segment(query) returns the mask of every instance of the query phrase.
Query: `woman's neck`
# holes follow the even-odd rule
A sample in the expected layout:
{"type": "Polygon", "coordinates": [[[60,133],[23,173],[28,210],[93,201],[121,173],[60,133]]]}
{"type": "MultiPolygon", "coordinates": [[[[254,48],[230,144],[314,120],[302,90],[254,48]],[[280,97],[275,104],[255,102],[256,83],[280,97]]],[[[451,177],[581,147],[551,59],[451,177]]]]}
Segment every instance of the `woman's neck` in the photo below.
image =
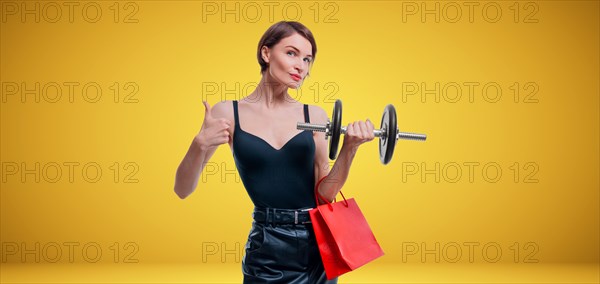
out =
{"type": "Polygon", "coordinates": [[[287,93],[288,88],[287,86],[275,81],[272,77],[269,76],[268,72],[265,72],[256,88],[245,100],[250,102],[259,104],[263,107],[269,109],[286,105],[288,105],[296,101],[287,93]]]}

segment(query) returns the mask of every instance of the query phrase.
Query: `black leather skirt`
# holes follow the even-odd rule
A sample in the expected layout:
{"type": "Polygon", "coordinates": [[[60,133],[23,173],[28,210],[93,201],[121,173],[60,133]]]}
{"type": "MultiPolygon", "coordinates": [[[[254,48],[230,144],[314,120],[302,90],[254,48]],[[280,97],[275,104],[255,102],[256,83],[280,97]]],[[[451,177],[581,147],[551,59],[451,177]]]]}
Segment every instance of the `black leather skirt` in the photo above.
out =
{"type": "Polygon", "coordinates": [[[254,220],[245,248],[245,252],[242,264],[242,269],[244,277],[244,283],[286,283],[290,284],[301,283],[337,283],[337,278],[328,281],[324,269],[316,241],[312,224],[308,223],[281,223],[261,222],[254,220]]]}

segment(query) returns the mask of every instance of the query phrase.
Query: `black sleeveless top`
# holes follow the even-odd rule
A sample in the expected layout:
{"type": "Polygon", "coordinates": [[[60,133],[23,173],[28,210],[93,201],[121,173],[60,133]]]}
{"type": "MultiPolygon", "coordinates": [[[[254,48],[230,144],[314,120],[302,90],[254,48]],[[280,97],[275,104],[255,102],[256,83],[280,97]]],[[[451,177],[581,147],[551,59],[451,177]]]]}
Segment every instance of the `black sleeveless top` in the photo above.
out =
{"type": "MultiPolygon", "coordinates": [[[[233,140],[233,156],[242,181],[252,201],[256,207],[263,207],[289,209],[315,208],[314,189],[315,180],[314,173],[314,163],[315,147],[312,131],[302,131],[288,141],[281,149],[277,150],[261,138],[242,130],[239,125],[238,102],[233,100],[235,123],[235,130],[233,140]]],[[[305,122],[309,122],[308,105],[304,104],[304,111],[305,122]]]]}

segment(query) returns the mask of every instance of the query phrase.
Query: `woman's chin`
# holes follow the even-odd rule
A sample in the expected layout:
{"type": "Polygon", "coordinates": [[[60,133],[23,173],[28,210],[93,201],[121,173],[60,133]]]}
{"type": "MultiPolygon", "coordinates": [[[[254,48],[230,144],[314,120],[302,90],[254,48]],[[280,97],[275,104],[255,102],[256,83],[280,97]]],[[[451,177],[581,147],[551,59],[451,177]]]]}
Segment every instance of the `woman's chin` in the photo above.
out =
{"type": "Polygon", "coordinates": [[[288,88],[293,89],[297,89],[301,86],[302,82],[303,81],[297,81],[299,82],[294,81],[291,81],[286,84],[288,88]]]}

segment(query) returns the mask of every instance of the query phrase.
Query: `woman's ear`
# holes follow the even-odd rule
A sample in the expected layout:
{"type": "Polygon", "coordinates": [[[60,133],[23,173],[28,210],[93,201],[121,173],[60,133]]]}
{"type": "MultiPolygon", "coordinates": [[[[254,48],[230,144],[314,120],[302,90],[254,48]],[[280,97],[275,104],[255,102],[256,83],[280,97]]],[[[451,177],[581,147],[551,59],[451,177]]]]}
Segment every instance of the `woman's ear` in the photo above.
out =
{"type": "Polygon", "coordinates": [[[270,51],[269,48],[265,46],[262,46],[261,51],[261,55],[263,59],[266,63],[269,63],[269,59],[270,53],[269,55],[270,51]]]}

